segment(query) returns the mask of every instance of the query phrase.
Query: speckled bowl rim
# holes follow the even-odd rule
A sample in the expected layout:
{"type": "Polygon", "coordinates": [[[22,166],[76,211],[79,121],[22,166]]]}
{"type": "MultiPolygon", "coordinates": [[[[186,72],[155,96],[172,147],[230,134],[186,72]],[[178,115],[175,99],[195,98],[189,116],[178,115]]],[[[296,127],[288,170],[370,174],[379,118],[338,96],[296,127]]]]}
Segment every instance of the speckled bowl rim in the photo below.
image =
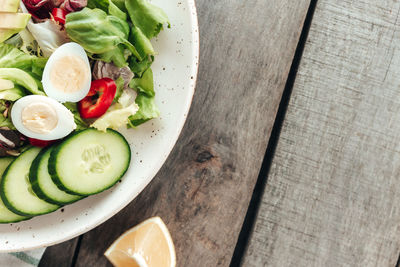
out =
{"type": "MultiPolygon", "coordinates": [[[[154,178],[166,160],[166,157],[159,157],[149,177],[151,177],[137,186],[138,190],[133,190],[131,196],[124,201],[122,201],[110,212],[105,213],[103,217],[87,225],[83,228],[80,228],[72,233],[59,239],[46,242],[42,242],[38,244],[30,246],[29,245],[22,248],[8,249],[2,250],[0,246],[0,252],[18,252],[46,247],[58,244],[69,240],[89,231],[103,223],[115,215],[135,199],[154,178]]],[[[199,31],[197,13],[195,2],[195,0],[187,0],[190,14],[190,21],[192,29],[191,35],[193,59],[190,71],[192,78],[189,83],[189,88],[187,88],[188,93],[184,103],[183,102],[184,110],[184,114],[188,114],[192,101],[196,85],[199,62],[199,31]]],[[[176,124],[176,132],[173,139],[169,144],[169,147],[165,150],[170,154],[179,137],[185,123],[187,116],[181,116],[176,124]]]]}

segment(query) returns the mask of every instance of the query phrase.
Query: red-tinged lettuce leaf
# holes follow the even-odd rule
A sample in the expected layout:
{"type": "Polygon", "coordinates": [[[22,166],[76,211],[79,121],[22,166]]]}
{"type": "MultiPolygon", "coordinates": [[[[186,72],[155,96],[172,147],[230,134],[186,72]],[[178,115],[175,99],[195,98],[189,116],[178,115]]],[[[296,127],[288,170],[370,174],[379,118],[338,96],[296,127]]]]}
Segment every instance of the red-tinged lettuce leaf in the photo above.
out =
{"type": "Polygon", "coordinates": [[[88,1],[86,0],[65,0],[63,4],[60,6],[68,12],[74,12],[79,11],[86,7],[88,3],[88,1]]]}
{"type": "Polygon", "coordinates": [[[114,80],[115,81],[120,77],[122,77],[124,81],[123,85],[124,89],[129,89],[129,84],[135,75],[133,73],[128,66],[123,67],[121,68],[112,63],[108,63],[101,61],[96,61],[92,69],[93,79],[95,80],[99,79],[106,78],[106,77],[114,80]]]}
{"type": "Polygon", "coordinates": [[[26,138],[17,131],[8,126],[14,127],[13,126],[9,118],[5,118],[1,113],[0,115],[0,157],[9,156],[17,156],[23,151],[27,144],[26,138]]]}
{"type": "Polygon", "coordinates": [[[49,18],[50,16],[51,11],[55,8],[60,6],[64,1],[65,0],[22,0],[25,6],[32,15],[37,18],[42,19],[49,18]]]}

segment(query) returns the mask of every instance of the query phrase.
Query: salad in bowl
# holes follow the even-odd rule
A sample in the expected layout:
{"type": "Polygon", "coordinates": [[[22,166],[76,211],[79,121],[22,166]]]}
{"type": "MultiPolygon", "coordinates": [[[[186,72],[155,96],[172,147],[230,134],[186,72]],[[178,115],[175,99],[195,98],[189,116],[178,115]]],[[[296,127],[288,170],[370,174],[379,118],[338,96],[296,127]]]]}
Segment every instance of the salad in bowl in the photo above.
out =
{"type": "Polygon", "coordinates": [[[122,178],[130,165],[131,149],[123,135],[117,131],[122,128],[134,128],[160,115],[155,102],[153,75],[151,67],[156,53],[150,41],[160,33],[164,26],[169,26],[169,21],[164,11],[144,0],[22,0],[5,0],[0,3],[0,213],[0,223],[11,223],[29,219],[35,216],[50,213],[61,207],[110,188],[122,178]]]}

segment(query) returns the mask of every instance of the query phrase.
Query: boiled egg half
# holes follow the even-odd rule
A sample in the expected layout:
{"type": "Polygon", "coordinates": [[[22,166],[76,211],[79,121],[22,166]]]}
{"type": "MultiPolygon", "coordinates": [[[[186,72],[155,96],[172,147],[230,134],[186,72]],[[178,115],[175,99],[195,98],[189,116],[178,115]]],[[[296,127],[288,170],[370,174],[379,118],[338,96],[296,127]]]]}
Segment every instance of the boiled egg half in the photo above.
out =
{"type": "Polygon", "coordinates": [[[11,110],[11,118],[14,125],[19,132],[28,137],[43,140],[54,140],[62,138],[71,133],[76,127],[73,114],[67,108],[57,101],[46,96],[34,95],[30,95],[21,98],[14,103],[11,110]]]}
{"type": "Polygon", "coordinates": [[[87,55],[83,47],[76,43],[70,42],[63,45],[56,49],[47,62],[43,73],[42,82],[45,93],[50,97],[60,102],[77,102],[84,98],[88,94],[91,83],[91,75],[90,66],[87,55]]]}

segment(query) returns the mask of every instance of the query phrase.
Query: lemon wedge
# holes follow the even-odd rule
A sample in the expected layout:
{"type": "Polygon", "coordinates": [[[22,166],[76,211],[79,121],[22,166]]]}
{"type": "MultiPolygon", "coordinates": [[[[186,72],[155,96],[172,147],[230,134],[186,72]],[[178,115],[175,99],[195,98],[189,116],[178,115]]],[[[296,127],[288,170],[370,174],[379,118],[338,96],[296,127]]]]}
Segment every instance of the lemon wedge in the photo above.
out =
{"type": "Polygon", "coordinates": [[[126,232],[115,241],[107,250],[104,254],[111,263],[116,267],[176,267],[176,257],[173,242],[169,232],[163,221],[158,217],[153,217],[139,224],[126,232]]]}

